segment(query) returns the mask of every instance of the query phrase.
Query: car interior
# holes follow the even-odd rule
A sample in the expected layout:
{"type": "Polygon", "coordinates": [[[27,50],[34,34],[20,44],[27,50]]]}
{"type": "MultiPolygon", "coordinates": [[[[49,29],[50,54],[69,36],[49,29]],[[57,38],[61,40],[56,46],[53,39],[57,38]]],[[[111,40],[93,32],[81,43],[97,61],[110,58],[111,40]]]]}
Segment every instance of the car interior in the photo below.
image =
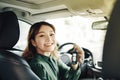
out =
{"type": "MultiPolygon", "coordinates": [[[[77,15],[85,17],[85,18],[89,16],[98,16],[96,17],[103,16],[102,20],[97,19],[97,21],[93,22],[91,28],[96,31],[104,31],[106,34],[103,36],[102,41],[103,41],[102,48],[100,48],[101,52],[102,52],[100,60],[97,61],[97,59],[96,55],[95,54],[94,50],[97,50],[98,46],[94,44],[92,45],[96,47],[91,47],[92,49],[88,48],[90,47],[82,46],[83,51],[84,50],[84,60],[82,65],[80,66],[81,70],[81,74],[79,78],[79,80],[119,80],[120,78],[120,70],[119,72],[120,66],[119,60],[120,52],[120,35],[119,37],[120,31],[120,24],[119,20],[120,10],[120,0],[110,0],[112,1],[104,0],[100,0],[94,1],[96,0],[91,0],[91,2],[88,0],[83,1],[83,0],[74,1],[70,0],[49,0],[41,1],[43,0],[38,1],[30,0],[11,0],[7,1],[3,0],[0,0],[0,80],[41,80],[31,69],[28,63],[20,56],[23,51],[23,49],[18,47],[21,47],[19,46],[15,47],[18,42],[19,42],[21,34],[20,28],[21,28],[19,20],[29,23],[30,25],[34,23],[34,22],[41,21],[48,19],[60,18],[77,15]],[[100,8],[105,13],[101,13],[101,11],[97,9],[100,8]],[[15,3],[20,5],[16,7],[15,3]],[[61,4],[65,4],[66,5],[61,5],[61,4]],[[78,6],[81,5],[81,7],[78,6]],[[95,4],[98,3],[100,4],[95,4]]],[[[58,42],[58,52],[60,55],[61,60],[67,65],[69,66],[69,64],[71,61],[70,57],[71,53],[70,51],[73,49],[73,44],[76,42],[68,41],[70,40],[66,41],[65,42],[63,38],[64,43],[60,44],[58,42]]],[[[98,35],[99,37],[99,33],[94,33],[98,35]]],[[[67,22],[66,20],[66,24],[70,24],[67,22]]],[[[21,43],[19,44],[25,43],[21,41],[21,43]]],[[[100,42],[96,42],[94,43],[98,43],[100,42]]],[[[87,46],[90,44],[86,44],[87,46]]],[[[25,31],[27,32],[26,28],[25,31]]],[[[79,29],[78,32],[80,32],[79,29]]]]}

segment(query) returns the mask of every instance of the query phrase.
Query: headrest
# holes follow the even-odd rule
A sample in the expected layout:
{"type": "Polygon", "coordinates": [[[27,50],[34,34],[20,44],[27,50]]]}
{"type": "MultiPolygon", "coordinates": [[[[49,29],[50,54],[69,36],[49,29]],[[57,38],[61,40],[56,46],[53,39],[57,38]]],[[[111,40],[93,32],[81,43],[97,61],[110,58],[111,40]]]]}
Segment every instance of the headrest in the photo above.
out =
{"type": "Polygon", "coordinates": [[[11,11],[6,11],[8,12],[4,12],[0,13],[0,49],[11,49],[17,42],[19,38],[20,31],[19,30],[19,26],[18,19],[15,13],[11,11]]]}

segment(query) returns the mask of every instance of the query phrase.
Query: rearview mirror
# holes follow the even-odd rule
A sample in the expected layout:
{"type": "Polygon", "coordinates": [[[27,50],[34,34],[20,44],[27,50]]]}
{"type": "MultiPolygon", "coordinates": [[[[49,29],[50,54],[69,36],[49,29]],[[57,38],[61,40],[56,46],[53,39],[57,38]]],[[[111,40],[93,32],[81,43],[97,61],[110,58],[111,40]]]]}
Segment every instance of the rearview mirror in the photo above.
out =
{"type": "Polygon", "coordinates": [[[104,20],[103,21],[99,21],[93,22],[92,27],[92,29],[97,30],[106,30],[107,29],[108,21],[104,20]]]}

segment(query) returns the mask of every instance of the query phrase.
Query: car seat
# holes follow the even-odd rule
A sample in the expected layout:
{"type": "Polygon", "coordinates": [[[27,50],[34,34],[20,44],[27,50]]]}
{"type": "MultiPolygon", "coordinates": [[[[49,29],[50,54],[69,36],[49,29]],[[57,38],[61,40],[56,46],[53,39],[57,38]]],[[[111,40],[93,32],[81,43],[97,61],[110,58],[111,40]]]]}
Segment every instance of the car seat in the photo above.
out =
{"type": "Polygon", "coordinates": [[[40,80],[34,73],[30,68],[30,67],[26,61],[21,57],[15,54],[16,53],[12,52],[18,50],[13,48],[14,46],[17,42],[19,38],[19,32],[20,34],[18,20],[16,14],[14,12],[10,11],[5,11],[7,12],[1,12],[0,15],[0,80],[40,80]]]}
{"type": "Polygon", "coordinates": [[[106,35],[105,40],[103,51],[103,68],[102,73],[103,71],[103,76],[104,80],[120,80],[120,0],[116,0],[114,7],[111,14],[108,26],[106,35]]]}

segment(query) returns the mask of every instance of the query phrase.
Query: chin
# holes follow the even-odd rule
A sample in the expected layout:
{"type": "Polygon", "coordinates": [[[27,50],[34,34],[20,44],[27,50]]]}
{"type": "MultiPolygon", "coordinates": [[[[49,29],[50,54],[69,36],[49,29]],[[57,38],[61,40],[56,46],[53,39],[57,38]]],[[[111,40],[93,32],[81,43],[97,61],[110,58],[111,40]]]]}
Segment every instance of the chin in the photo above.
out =
{"type": "Polygon", "coordinates": [[[50,52],[54,51],[54,48],[50,48],[45,50],[48,52],[50,52]]]}

